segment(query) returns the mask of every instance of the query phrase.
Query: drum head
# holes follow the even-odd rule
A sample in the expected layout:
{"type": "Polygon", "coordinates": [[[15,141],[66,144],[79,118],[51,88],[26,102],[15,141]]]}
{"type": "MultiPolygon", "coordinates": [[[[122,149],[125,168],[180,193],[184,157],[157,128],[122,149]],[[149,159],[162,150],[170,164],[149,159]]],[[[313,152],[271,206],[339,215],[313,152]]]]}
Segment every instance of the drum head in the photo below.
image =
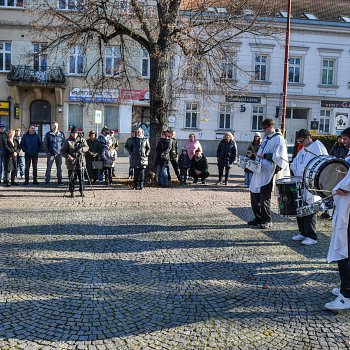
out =
{"type": "Polygon", "coordinates": [[[344,160],[338,159],[334,159],[332,162],[326,163],[320,172],[317,183],[319,190],[318,194],[324,198],[331,195],[331,192],[336,185],[345,177],[348,171],[349,166],[344,160]],[[326,191],[320,191],[324,189],[326,191]]]}

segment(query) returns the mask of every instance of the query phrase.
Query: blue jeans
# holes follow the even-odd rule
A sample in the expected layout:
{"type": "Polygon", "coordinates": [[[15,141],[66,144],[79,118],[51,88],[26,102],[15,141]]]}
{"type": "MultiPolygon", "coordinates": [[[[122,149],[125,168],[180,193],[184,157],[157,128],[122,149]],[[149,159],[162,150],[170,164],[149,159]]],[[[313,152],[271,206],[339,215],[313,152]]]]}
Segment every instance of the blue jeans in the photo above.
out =
{"type": "Polygon", "coordinates": [[[23,156],[19,156],[17,157],[17,161],[16,178],[18,175],[18,168],[20,172],[20,176],[23,177],[24,177],[25,173],[25,157],[23,156]]]}
{"type": "Polygon", "coordinates": [[[55,162],[57,171],[57,176],[58,182],[62,182],[62,154],[52,155],[53,154],[48,154],[47,157],[47,166],[45,178],[45,182],[48,183],[50,182],[51,178],[51,171],[53,163],[54,162],[55,162]]]}
{"type": "Polygon", "coordinates": [[[0,180],[3,181],[4,179],[4,155],[0,155],[0,180]]]}
{"type": "Polygon", "coordinates": [[[245,177],[245,183],[244,181],[245,186],[249,187],[253,174],[253,172],[246,172],[244,173],[245,177]]]}
{"type": "Polygon", "coordinates": [[[157,171],[158,185],[164,186],[168,186],[168,175],[167,164],[157,165],[157,171]]]}

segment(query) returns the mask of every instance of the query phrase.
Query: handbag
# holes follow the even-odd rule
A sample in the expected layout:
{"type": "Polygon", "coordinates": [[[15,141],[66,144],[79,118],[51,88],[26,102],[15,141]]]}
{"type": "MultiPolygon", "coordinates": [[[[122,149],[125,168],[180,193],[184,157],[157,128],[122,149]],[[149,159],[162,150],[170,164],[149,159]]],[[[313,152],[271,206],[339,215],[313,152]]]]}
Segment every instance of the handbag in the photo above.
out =
{"type": "Polygon", "coordinates": [[[100,170],[103,169],[103,161],[97,160],[99,161],[92,161],[92,169],[96,170],[100,170]]]}

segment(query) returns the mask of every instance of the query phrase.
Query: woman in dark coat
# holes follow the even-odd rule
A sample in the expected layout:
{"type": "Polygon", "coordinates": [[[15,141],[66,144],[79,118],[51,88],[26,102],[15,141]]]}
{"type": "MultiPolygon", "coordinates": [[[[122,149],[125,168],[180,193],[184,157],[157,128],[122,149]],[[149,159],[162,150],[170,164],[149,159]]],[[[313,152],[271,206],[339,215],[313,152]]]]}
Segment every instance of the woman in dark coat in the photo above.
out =
{"type": "Polygon", "coordinates": [[[225,179],[223,184],[227,186],[230,169],[232,166],[233,162],[235,162],[237,157],[237,148],[236,143],[234,140],[233,133],[227,132],[219,144],[217,150],[217,161],[219,173],[219,180],[217,184],[222,184],[222,180],[224,171],[225,168],[225,179]]]}
{"type": "Polygon", "coordinates": [[[13,129],[10,129],[8,133],[8,137],[4,142],[4,149],[5,153],[4,164],[4,173],[5,171],[4,182],[8,188],[12,185],[16,185],[15,178],[17,167],[17,155],[19,151],[19,145],[18,140],[14,139],[14,135],[15,133],[13,129]],[[11,184],[9,181],[9,176],[10,174],[11,184]]]}
{"type": "Polygon", "coordinates": [[[142,128],[138,128],[135,133],[136,136],[131,140],[125,144],[125,149],[129,152],[130,158],[130,167],[134,169],[134,184],[133,188],[136,189],[142,190],[144,186],[145,170],[148,164],[148,158],[150,151],[150,145],[148,139],[144,137],[144,131],[142,128]]]}
{"type": "Polygon", "coordinates": [[[331,155],[337,158],[342,158],[343,160],[346,156],[348,152],[348,151],[343,142],[342,136],[340,135],[339,135],[335,144],[334,144],[329,152],[329,155],[331,155]]]}
{"type": "Polygon", "coordinates": [[[85,153],[86,162],[86,166],[88,173],[90,179],[92,183],[96,183],[98,179],[98,169],[93,169],[92,167],[92,163],[93,161],[97,161],[100,153],[101,153],[101,145],[99,141],[96,137],[96,132],[94,131],[90,131],[89,134],[89,139],[87,139],[87,143],[89,147],[89,151],[85,153]]]}
{"type": "MultiPolygon", "coordinates": [[[[258,132],[255,132],[254,138],[252,142],[248,145],[247,153],[246,156],[251,159],[255,161],[256,155],[262,141],[261,136],[262,135],[258,132]]],[[[252,171],[246,168],[245,170],[244,168],[245,176],[245,186],[248,188],[250,184],[253,173],[252,171]]]]}

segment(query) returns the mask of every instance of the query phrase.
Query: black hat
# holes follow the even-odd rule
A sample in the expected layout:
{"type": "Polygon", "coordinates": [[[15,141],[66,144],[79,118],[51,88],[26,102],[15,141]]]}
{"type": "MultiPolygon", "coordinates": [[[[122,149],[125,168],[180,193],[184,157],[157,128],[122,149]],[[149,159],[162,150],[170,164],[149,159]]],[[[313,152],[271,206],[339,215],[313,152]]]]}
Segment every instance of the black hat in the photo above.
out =
{"type": "Polygon", "coordinates": [[[97,133],[93,130],[92,129],[89,133],[89,136],[93,134],[97,135],[97,133]]]}
{"type": "Polygon", "coordinates": [[[70,129],[70,133],[74,133],[78,132],[78,130],[76,126],[72,126],[71,131],[70,129]]]}

